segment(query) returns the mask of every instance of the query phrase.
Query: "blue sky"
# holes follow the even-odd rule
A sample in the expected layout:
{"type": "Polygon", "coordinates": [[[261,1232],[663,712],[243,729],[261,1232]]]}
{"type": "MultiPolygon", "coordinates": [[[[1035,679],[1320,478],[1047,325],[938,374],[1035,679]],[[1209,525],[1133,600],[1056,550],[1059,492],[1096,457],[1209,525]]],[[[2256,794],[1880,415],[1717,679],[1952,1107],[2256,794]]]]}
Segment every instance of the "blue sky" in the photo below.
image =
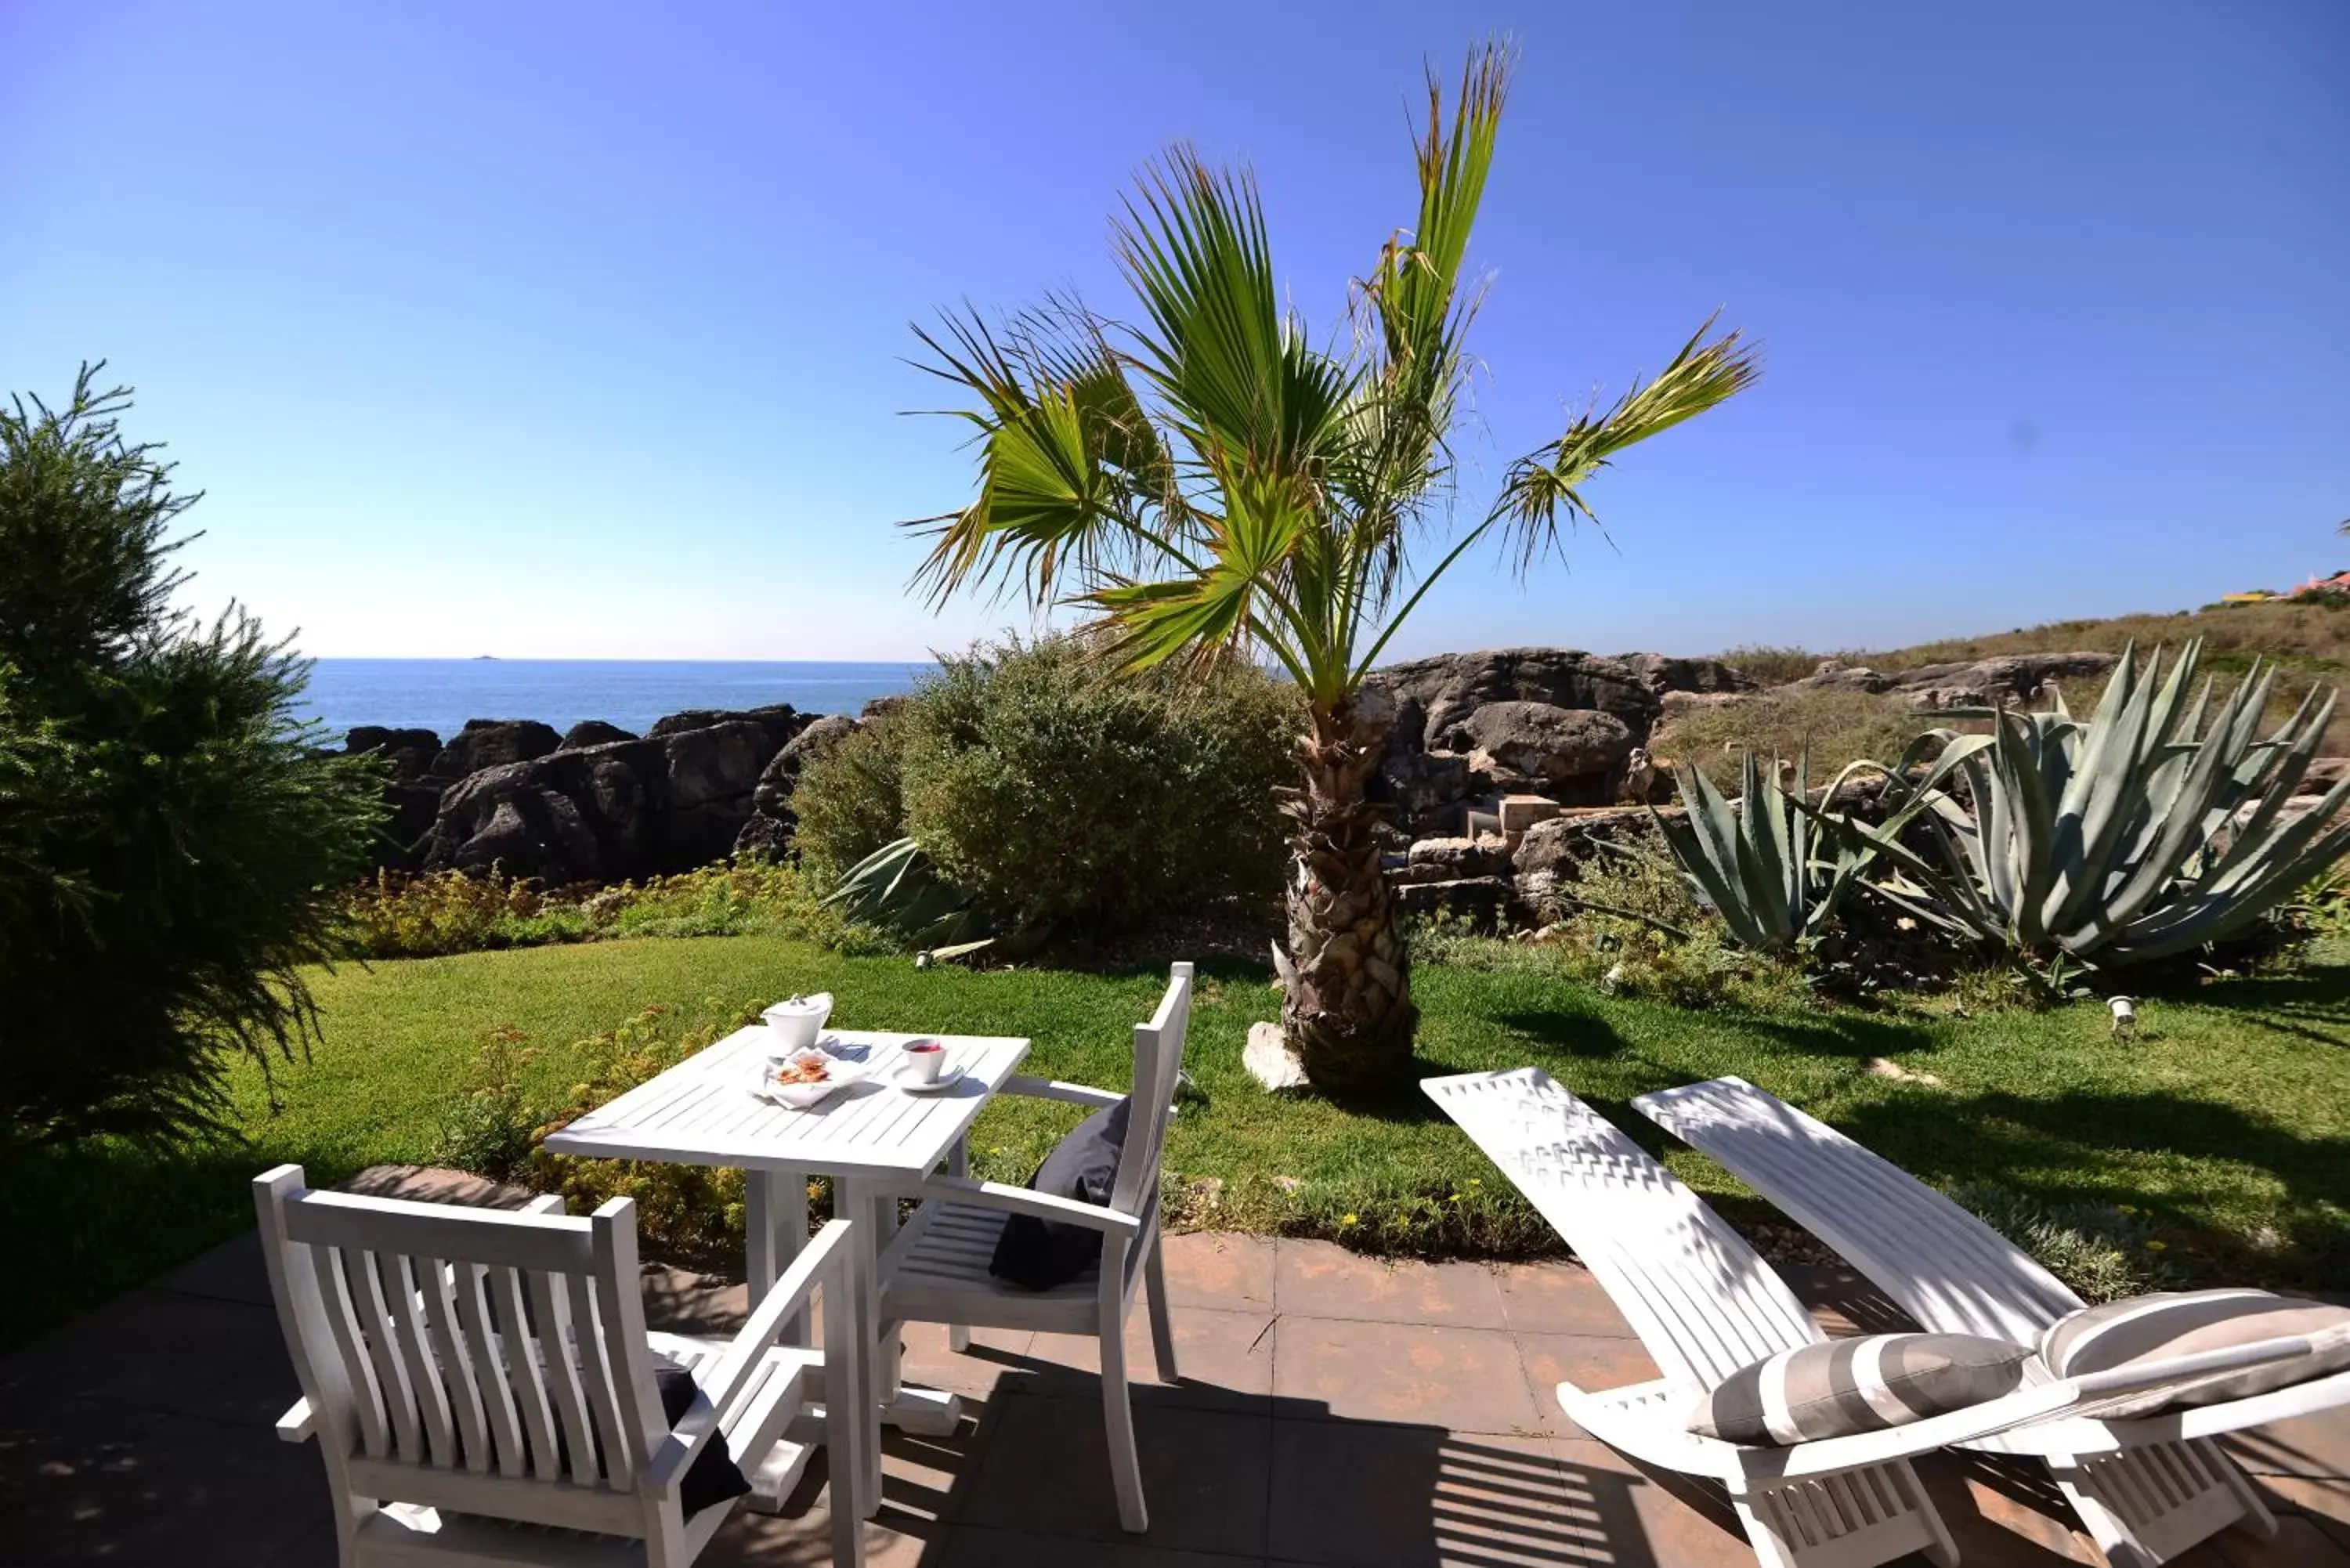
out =
{"type": "Polygon", "coordinates": [[[1175,137],[1257,170],[1294,301],[1321,330],[1413,201],[1406,118],[1426,60],[1450,76],[1475,39],[1504,30],[1523,54],[1472,259],[1492,273],[1464,509],[1588,395],[1656,366],[1716,306],[1766,343],[1765,379],[1733,404],[1634,452],[1592,492],[1611,533],[1520,585],[1490,560],[1455,571],[1394,646],[1399,655],[1513,642],[1703,652],[1752,640],[1856,647],[2210,599],[2350,563],[2350,8],[2334,0],[2043,5],[153,5],[0,0],[0,388],[59,393],[86,356],[140,389],[134,431],[167,441],[197,488],[194,603],[237,596],[317,655],[889,658],[954,645],[1020,617],[1016,607],[962,604],[935,618],[902,593],[919,549],[890,524],[963,500],[972,462],[948,421],[899,417],[937,397],[906,365],[910,321],[957,299],[1009,306],[1060,286],[1121,312],[1106,217],[1138,162],[1175,137]]]}

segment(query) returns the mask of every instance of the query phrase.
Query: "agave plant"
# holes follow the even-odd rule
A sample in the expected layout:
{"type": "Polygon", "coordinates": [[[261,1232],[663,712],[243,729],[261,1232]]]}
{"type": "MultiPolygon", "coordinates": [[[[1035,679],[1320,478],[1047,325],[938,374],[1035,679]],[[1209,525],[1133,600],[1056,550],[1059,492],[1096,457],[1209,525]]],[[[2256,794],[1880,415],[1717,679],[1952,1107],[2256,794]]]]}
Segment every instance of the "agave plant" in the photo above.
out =
{"type": "Polygon", "coordinates": [[[1684,763],[1676,772],[1686,820],[1679,822],[1651,812],[1677,864],[1696,889],[1719,912],[1736,943],[1756,951],[1783,952],[1821,930],[1874,857],[1872,845],[1856,834],[1834,831],[1841,822],[1807,809],[1808,759],[1798,757],[1793,794],[1781,785],[1776,760],[1766,776],[1751,750],[1744,759],[1740,804],[1730,803],[1703,774],[1684,763]],[[1822,855],[1828,837],[1835,838],[1833,859],[1822,855]]]}
{"type": "Polygon", "coordinates": [[[2112,968],[2177,954],[2239,933],[2350,850],[2350,824],[2334,821],[2350,791],[2347,778],[2300,813],[2287,810],[2333,715],[2337,693],[2310,691],[2295,713],[2264,741],[2255,736],[2273,688],[2273,670],[2258,665],[2213,715],[2210,679],[2189,698],[2202,647],[2190,640],[2164,679],[2159,650],[2141,669],[2133,648],[2124,653],[2088,722],[2074,721],[2059,696],[2051,712],[1968,709],[1937,716],[1990,721],[1992,733],[1963,736],[1945,728],[1923,736],[1894,774],[1901,798],[1887,823],[1867,836],[1906,879],[1873,887],[1923,917],[2030,956],[2112,968]],[[1940,852],[1940,864],[1907,847],[1898,836],[1910,821],[1922,821],[1940,852]],[[1931,744],[1943,747],[1932,768],[1910,784],[1910,765],[1931,744]],[[1963,778],[1970,811],[1948,786],[1963,778]]]}
{"type": "Polygon", "coordinates": [[[824,902],[839,906],[849,919],[895,932],[939,957],[955,957],[985,948],[993,940],[970,894],[944,879],[910,836],[889,842],[848,869],[824,902]]]}

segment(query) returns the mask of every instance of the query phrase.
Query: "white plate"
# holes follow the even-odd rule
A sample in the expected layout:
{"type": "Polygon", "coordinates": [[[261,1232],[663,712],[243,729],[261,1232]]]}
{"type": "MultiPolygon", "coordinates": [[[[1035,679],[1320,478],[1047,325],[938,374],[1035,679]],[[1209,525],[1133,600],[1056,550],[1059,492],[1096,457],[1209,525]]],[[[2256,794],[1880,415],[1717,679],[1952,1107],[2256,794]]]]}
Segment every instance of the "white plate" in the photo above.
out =
{"type": "MultiPolygon", "coordinates": [[[[777,1084],[767,1075],[775,1058],[763,1061],[752,1093],[769,1103],[795,1109],[810,1109],[869,1075],[867,1064],[822,1053],[828,1057],[828,1077],[821,1082],[777,1084]]],[[[795,1055],[816,1054],[813,1050],[791,1054],[795,1055]]]]}
{"type": "Polygon", "coordinates": [[[958,1066],[943,1067],[937,1079],[925,1082],[917,1078],[909,1065],[902,1065],[889,1075],[889,1081],[898,1087],[910,1093],[921,1094],[935,1093],[952,1086],[966,1075],[966,1070],[958,1066]]]}

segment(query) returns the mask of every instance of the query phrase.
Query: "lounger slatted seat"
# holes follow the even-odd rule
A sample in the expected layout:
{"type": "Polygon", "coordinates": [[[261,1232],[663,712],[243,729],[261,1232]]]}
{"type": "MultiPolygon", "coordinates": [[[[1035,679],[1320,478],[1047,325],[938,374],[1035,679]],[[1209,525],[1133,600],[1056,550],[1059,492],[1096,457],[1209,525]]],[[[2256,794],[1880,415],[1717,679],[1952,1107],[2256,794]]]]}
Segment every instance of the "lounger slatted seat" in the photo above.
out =
{"type": "MultiPolygon", "coordinates": [[[[1977,1333],[2031,1345],[2050,1324],[2084,1304],[2076,1294],[1973,1214],[1844,1135],[1742,1079],[1725,1078],[1642,1096],[1633,1102],[1649,1118],[1715,1159],[1847,1261],[1927,1330],[1977,1333]]],[[[1967,1447],[2043,1458],[2109,1561],[2133,1567],[2164,1563],[2231,1523],[2271,1535],[2278,1526],[2253,1485],[2211,1439],[2222,1434],[2350,1402],[2350,1374],[2339,1374],[2258,1396],[2139,1418],[2102,1420],[2085,1415],[1970,1440],[1967,1447]]]]}
{"type": "Polygon", "coordinates": [[[2072,1397],[2053,1387],[2024,1390],[1991,1419],[1973,1410],[1893,1429],[1780,1449],[1746,1448],[1690,1433],[1685,1421],[1699,1393],[1761,1358],[1825,1337],[1804,1307],[1758,1254],[1680,1182],[1621,1132],[1536,1068],[1429,1079],[1421,1085],[1558,1231],[1622,1311],[1663,1376],[1653,1382],[1598,1391],[1563,1382],[1556,1392],[1566,1415],[1595,1436],[1642,1462],[1721,1480],[1765,1568],[1863,1568],[1918,1551],[1940,1565],[1957,1562],[1955,1546],[1905,1456],[1940,1446],[1939,1432],[1991,1427],[2058,1407],[2072,1397]]]}

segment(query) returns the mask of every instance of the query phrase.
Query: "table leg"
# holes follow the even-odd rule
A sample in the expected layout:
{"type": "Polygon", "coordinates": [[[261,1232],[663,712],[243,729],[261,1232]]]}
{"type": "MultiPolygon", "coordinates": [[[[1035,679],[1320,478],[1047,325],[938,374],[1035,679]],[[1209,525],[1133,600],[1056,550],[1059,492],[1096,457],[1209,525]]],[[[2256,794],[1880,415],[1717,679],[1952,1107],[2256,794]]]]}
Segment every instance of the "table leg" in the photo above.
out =
{"type": "MultiPolygon", "coordinates": [[[[800,1169],[784,1168],[745,1170],[746,1277],[750,1302],[757,1303],[806,1247],[808,1233],[806,1192],[807,1174],[800,1169]]],[[[804,1346],[813,1345],[812,1326],[803,1312],[784,1326],[778,1343],[804,1346]]]]}
{"type": "MultiPolygon", "coordinates": [[[[970,1175],[969,1137],[967,1132],[956,1139],[948,1156],[947,1171],[951,1178],[968,1179],[970,1175]]],[[[967,1353],[971,1345],[971,1331],[967,1324],[949,1324],[947,1328],[949,1350],[958,1354],[967,1353]]]]}

